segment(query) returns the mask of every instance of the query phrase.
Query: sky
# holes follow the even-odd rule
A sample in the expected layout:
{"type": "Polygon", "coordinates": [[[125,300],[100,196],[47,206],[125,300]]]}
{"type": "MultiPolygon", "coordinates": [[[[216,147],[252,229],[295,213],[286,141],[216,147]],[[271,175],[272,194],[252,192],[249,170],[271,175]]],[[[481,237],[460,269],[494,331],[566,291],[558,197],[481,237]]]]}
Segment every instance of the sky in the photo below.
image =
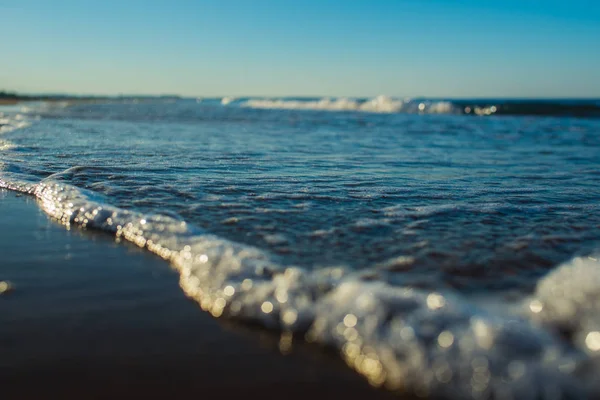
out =
{"type": "Polygon", "coordinates": [[[496,1],[438,0],[188,0],[110,0],[98,1],[0,0],[0,89],[29,93],[116,94],[174,94],[186,96],[371,96],[375,95],[445,97],[600,97],[600,0],[500,0],[496,1]]]}

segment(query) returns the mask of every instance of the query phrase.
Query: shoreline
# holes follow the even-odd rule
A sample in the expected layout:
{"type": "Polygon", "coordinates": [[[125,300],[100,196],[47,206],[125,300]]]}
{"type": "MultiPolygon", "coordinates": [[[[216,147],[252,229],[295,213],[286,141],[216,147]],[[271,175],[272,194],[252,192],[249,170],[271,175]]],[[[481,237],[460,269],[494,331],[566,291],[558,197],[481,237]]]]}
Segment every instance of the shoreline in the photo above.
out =
{"type": "Polygon", "coordinates": [[[0,385],[4,398],[101,398],[162,397],[175,398],[219,392],[219,398],[236,398],[255,395],[264,398],[302,398],[335,394],[347,398],[392,398],[392,394],[370,387],[364,379],[349,369],[341,360],[303,343],[284,356],[278,349],[279,335],[213,319],[183,294],[178,284],[178,275],[166,262],[132,244],[117,243],[108,235],[76,228],[66,229],[45,214],[31,197],[0,189],[0,220],[4,229],[0,235],[0,281],[9,281],[14,287],[13,292],[0,295],[0,385]]]}

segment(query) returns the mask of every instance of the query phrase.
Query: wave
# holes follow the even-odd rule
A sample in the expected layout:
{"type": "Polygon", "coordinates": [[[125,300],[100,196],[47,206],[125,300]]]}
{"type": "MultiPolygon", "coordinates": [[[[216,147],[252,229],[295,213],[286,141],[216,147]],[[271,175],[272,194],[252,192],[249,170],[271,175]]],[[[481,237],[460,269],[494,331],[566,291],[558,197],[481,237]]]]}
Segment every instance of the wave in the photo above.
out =
{"type": "Polygon", "coordinates": [[[297,266],[285,265],[263,250],[224,239],[169,215],[141,213],[114,207],[96,194],[56,180],[50,177],[38,183],[0,180],[0,187],[31,194],[38,199],[43,210],[62,224],[100,230],[144,248],[168,261],[180,273],[180,285],[186,294],[215,317],[225,317],[253,323],[282,333],[282,343],[289,345],[295,340],[306,340],[337,350],[348,365],[367,378],[372,385],[419,395],[447,398],[581,398],[591,394],[600,394],[595,377],[600,349],[600,265],[596,258],[577,258],[559,267],[542,280],[532,296],[516,306],[515,310],[486,308],[450,292],[435,292],[406,287],[393,286],[372,278],[377,274],[356,273],[342,267],[309,271],[297,266]]]}
{"type": "Polygon", "coordinates": [[[221,104],[223,105],[227,105],[235,101],[237,99],[234,97],[223,97],[221,100],[221,104]]]}
{"type": "Polygon", "coordinates": [[[286,100],[251,99],[242,104],[243,107],[266,109],[320,110],[335,111],[360,111],[390,113],[400,111],[403,105],[403,101],[396,101],[384,96],[381,96],[365,102],[344,98],[336,99],[324,98],[316,101],[286,100]]]}
{"type": "Polygon", "coordinates": [[[358,100],[346,98],[324,98],[317,100],[311,100],[255,99],[251,99],[242,104],[242,107],[262,109],[316,110],[333,111],[356,111],[376,113],[397,113],[402,111],[409,112],[438,113],[450,113],[454,111],[452,104],[448,102],[424,102],[414,103],[410,101],[398,100],[385,96],[379,96],[369,100],[358,100]]]}
{"type": "Polygon", "coordinates": [[[30,120],[23,115],[19,113],[15,114],[6,114],[0,111],[0,134],[7,133],[14,130],[24,128],[30,125],[30,120]]]}
{"type": "Polygon", "coordinates": [[[479,116],[502,115],[530,115],[553,116],[600,117],[600,101],[594,100],[460,100],[396,99],[386,96],[379,96],[371,99],[330,98],[314,99],[250,99],[242,103],[242,107],[258,109],[309,110],[332,111],[352,111],[376,113],[443,114],[457,114],[479,116]]]}

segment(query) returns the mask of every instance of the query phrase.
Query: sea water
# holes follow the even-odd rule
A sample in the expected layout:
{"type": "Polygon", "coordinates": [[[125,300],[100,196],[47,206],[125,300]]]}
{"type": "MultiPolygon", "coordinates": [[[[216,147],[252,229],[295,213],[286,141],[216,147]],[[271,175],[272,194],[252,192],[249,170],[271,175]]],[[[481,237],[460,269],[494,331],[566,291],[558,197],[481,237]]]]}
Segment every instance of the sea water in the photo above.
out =
{"type": "Polygon", "coordinates": [[[214,316],[245,321],[281,332],[286,341],[305,340],[336,349],[348,364],[376,385],[424,396],[512,399],[577,397],[600,395],[596,380],[600,350],[600,200],[600,101],[535,101],[395,99],[380,97],[372,99],[126,99],[94,103],[41,103],[2,109],[0,119],[0,186],[35,195],[44,211],[65,224],[100,230],[132,242],[164,258],[181,273],[181,289],[214,316]]]}

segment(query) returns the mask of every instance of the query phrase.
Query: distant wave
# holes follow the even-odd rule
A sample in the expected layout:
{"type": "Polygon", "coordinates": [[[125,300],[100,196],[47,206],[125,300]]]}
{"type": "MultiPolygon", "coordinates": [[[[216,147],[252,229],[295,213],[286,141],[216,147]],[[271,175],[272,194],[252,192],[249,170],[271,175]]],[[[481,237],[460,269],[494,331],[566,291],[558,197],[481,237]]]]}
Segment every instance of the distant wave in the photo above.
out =
{"type": "Polygon", "coordinates": [[[242,107],[262,109],[303,110],[339,111],[352,111],[376,113],[442,114],[460,114],[478,116],[503,115],[532,115],[555,116],[600,117],[600,101],[592,100],[481,100],[474,99],[466,100],[398,99],[386,96],[380,96],[370,99],[335,98],[307,99],[250,99],[240,104],[242,107]]]}
{"type": "Polygon", "coordinates": [[[0,111],[0,134],[6,133],[14,130],[26,127],[32,122],[22,114],[6,115],[0,111]]]}
{"type": "Polygon", "coordinates": [[[236,100],[235,97],[223,97],[221,100],[221,104],[223,105],[227,105],[231,103],[236,100]]]}
{"type": "Polygon", "coordinates": [[[251,99],[242,104],[242,107],[246,107],[260,109],[275,109],[308,110],[343,111],[358,111],[376,113],[418,112],[429,113],[453,113],[455,107],[449,102],[416,102],[395,99],[387,96],[379,96],[368,100],[359,100],[347,98],[324,98],[317,100],[298,100],[276,99],[251,99]]]}

